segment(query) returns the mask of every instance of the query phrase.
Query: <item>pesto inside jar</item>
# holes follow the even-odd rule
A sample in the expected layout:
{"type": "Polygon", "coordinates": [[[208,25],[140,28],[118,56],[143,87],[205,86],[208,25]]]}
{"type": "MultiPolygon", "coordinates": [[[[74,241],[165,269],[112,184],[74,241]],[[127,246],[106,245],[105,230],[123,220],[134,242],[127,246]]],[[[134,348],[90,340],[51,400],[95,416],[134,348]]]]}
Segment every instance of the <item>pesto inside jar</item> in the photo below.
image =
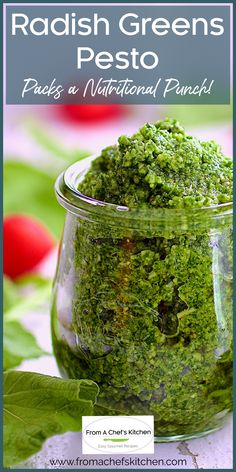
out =
{"type": "MultiPolygon", "coordinates": [[[[227,218],[219,224],[214,220],[194,226],[176,223],[160,226],[151,221],[150,227],[144,226],[141,219],[128,226],[111,224],[105,211],[100,221],[93,222],[88,219],[73,218],[69,237],[70,263],[57,286],[53,317],[57,317],[58,329],[53,329],[53,344],[58,363],[63,373],[73,378],[88,378],[98,383],[100,390],[97,414],[154,415],[156,436],[160,438],[173,438],[179,436],[193,436],[215,429],[221,425],[222,419],[232,407],[232,220],[227,218]],[[64,310],[59,294],[73,267],[70,315],[65,324],[64,310]],[[64,336],[65,325],[73,336],[64,336]]],[[[214,141],[202,142],[188,134],[177,121],[168,119],[154,124],[147,124],[131,137],[121,136],[117,144],[104,149],[99,157],[95,159],[79,187],[80,192],[95,199],[151,213],[152,209],[192,210],[232,202],[232,161],[222,154],[220,147],[214,141]]]]}

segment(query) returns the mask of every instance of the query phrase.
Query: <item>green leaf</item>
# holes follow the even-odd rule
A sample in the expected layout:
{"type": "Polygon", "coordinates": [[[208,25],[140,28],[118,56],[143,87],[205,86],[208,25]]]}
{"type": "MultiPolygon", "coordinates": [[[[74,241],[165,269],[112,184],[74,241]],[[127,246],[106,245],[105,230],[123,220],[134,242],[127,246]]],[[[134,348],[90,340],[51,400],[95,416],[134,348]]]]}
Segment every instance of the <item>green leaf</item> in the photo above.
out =
{"type": "Polygon", "coordinates": [[[52,282],[47,278],[37,273],[27,273],[17,278],[17,280],[15,282],[16,286],[18,286],[20,288],[26,286],[30,286],[36,289],[45,286],[52,282]]]}
{"type": "Polygon", "coordinates": [[[32,294],[26,297],[21,299],[18,303],[11,307],[6,311],[4,313],[5,318],[9,321],[13,321],[18,320],[28,312],[36,309],[42,306],[43,303],[50,300],[52,288],[52,282],[48,280],[48,283],[43,285],[36,290],[34,290],[32,294]]]}
{"type": "Polygon", "coordinates": [[[22,461],[34,454],[40,450],[44,441],[48,438],[54,435],[62,434],[68,431],[81,431],[82,425],[82,416],[89,416],[93,414],[93,408],[98,392],[98,388],[96,384],[91,381],[83,380],[65,380],[57,378],[29,372],[17,372],[11,371],[4,374],[4,467],[9,467],[22,461]]]}
{"type": "Polygon", "coordinates": [[[52,288],[52,280],[41,276],[37,274],[31,274],[20,277],[15,283],[6,277],[4,277],[3,288],[3,310],[5,321],[14,321],[18,320],[28,312],[37,309],[50,300],[52,288]],[[29,294],[25,295],[23,289],[31,289],[29,294]]]}
{"type": "Polygon", "coordinates": [[[3,369],[6,370],[14,368],[18,366],[26,359],[33,358],[37,358],[43,355],[48,354],[39,347],[35,338],[31,333],[22,326],[19,322],[15,321],[9,322],[4,320],[3,331],[3,369]]]}
{"type": "Polygon", "coordinates": [[[4,276],[3,283],[3,312],[5,312],[9,310],[18,303],[19,303],[22,297],[21,296],[17,287],[9,278],[5,277],[4,276]]]}
{"type": "Polygon", "coordinates": [[[17,284],[5,277],[3,285],[3,304],[4,310],[3,335],[3,361],[4,371],[20,365],[22,361],[31,358],[37,358],[47,353],[39,347],[35,338],[32,333],[27,330],[17,321],[28,312],[40,307],[42,303],[49,299],[51,295],[51,288],[52,284],[51,280],[46,279],[39,276],[33,276],[32,274],[21,278],[17,284]],[[20,289],[28,284],[35,286],[31,294],[23,297],[20,289]]]}
{"type": "Polygon", "coordinates": [[[17,214],[21,213],[29,215],[42,221],[55,236],[59,238],[63,225],[65,212],[58,203],[55,196],[54,189],[55,178],[51,176],[41,170],[39,170],[28,164],[23,162],[9,160],[4,163],[4,215],[9,214],[17,214]]]}
{"type": "Polygon", "coordinates": [[[175,119],[179,120],[183,125],[189,128],[191,126],[202,126],[203,123],[211,125],[216,122],[232,122],[232,105],[217,105],[217,114],[215,105],[193,105],[189,107],[185,105],[168,105],[168,112],[169,116],[175,116],[175,119]]]}
{"type": "Polygon", "coordinates": [[[58,142],[58,138],[54,137],[45,131],[44,127],[38,122],[34,121],[30,121],[28,124],[28,129],[31,135],[34,139],[37,144],[43,149],[50,153],[55,157],[71,163],[77,161],[75,160],[80,160],[88,156],[89,154],[88,152],[83,150],[77,149],[67,149],[63,147],[63,143],[58,142]]]}

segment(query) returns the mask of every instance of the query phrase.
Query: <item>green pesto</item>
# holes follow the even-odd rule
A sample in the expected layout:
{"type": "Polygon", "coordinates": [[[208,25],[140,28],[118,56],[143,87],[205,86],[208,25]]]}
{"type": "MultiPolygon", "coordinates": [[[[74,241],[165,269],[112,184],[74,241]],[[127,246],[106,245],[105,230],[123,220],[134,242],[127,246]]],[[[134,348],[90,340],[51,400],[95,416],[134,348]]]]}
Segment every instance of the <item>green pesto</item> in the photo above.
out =
{"type": "MultiPolygon", "coordinates": [[[[64,342],[55,328],[53,332],[54,350],[61,370],[70,377],[91,379],[98,383],[100,389],[98,414],[112,414],[155,415],[155,433],[159,438],[199,434],[221,426],[223,417],[232,409],[232,228],[229,220],[217,227],[217,222],[193,228],[184,226],[179,228],[166,231],[152,225],[149,230],[137,225],[128,229],[110,225],[105,216],[100,223],[83,220],[77,225],[67,247],[73,247],[73,297],[71,309],[71,320],[67,329],[76,336],[76,342],[64,342]]],[[[79,188],[81,192],[98,199],[135,208],[192,208],[232,201],[232,161],[224,156],[215,142],[202,143],[187,134],[176,121],[166,120],[153,125],[147,124],[131,138],[122,135],[117,146],[108,147],[94,162],[79,188]]],[[[60,323],[63,310],[56,301],[53,315],[60,323]]]]}
{"type": "Polygon", "coordinates": [[[79,187],[80,191],[85,194],[97,199],[121,205],[125,205],[131,208],[137,207],[188,208],[207,206],[228,202],[232,200],[232,160],[224,156],[219,145],[213,141],[201,142],[197,139],[186,134],[185,130],[174,120],[166,120],[151,124],[147,124],[131,137],[121,136],[118,141],[118,145],[109,147],[102,151],[101,155],[93,162],[92,167],[79,187]]]}

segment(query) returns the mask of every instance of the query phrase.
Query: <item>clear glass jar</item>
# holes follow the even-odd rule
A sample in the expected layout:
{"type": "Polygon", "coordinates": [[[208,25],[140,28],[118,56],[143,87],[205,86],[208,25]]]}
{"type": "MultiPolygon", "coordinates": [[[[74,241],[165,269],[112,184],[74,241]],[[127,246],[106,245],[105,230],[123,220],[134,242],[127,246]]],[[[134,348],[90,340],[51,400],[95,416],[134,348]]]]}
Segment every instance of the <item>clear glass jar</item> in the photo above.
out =
{"type": "Polygon", "coordinates": [[[52,336],[55,355],[62,375],[72,378],[86,378],[94,380],[101,387],[95,414],[154,415],[155,425],[155,436],[157,441],[170,441],[201,436],[220,428],[224,423],[232,407],[231,389],[232,385],[232,203],[189,211],[164,209],[134,210],[94,200],[81,194],[78,190],[78,185],[90,163],[91,158],[69,168],[56,182],[56,193],[59,202],[67,211],[54,287],[52,310],[52,336]]]}

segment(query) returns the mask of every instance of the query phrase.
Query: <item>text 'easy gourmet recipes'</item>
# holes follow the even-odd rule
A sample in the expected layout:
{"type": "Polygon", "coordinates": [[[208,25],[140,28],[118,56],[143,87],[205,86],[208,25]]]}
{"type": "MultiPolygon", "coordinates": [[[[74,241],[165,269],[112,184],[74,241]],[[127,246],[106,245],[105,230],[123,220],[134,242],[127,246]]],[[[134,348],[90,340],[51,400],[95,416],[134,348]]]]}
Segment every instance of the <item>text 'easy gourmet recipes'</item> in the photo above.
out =
{"type": "Polygon", "coordinates": [[[100,388],[97,410],[99,414],[154,415],[156,439],[170,440],[201,435],[220,427],[231,409],[232,363],[232,161],[223,155],[220,148],[214,141],[202,142],[191,136],[174,120],[166,120],[146,125],[131,137],[121,136],[117,145],[106,148],[93,162],[86,174],[82,173],[77,165],[67,171],[58,179],[56,187],[59,202],[68,209],[55,285],[52,315],[52,328],[54,349],[61,372],[72,378],[86,378],[96,381],[100,388]]]}

